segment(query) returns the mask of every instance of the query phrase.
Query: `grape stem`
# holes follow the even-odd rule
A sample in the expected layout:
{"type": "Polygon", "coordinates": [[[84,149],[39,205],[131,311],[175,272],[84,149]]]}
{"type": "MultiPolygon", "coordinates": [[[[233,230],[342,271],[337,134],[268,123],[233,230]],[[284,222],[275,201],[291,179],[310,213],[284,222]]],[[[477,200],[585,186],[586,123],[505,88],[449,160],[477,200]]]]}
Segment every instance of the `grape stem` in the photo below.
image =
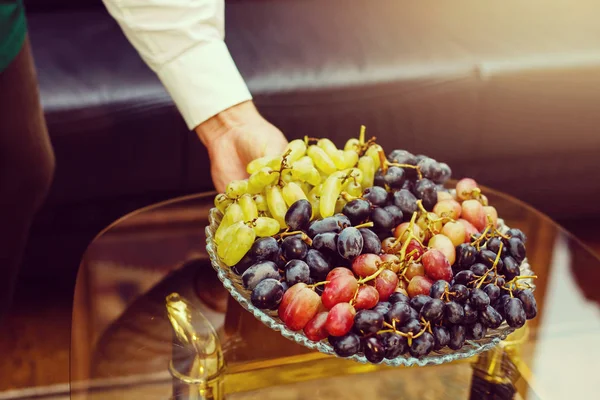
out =
{"type": "Polygon", "coordinates": [[[501,254],[503,249],[503,244],[501,241],[499,249],[493,264],[491,268],[487,270],[485,274],[476,281],[477,282],[478,281],[476,288],[480,288],[485,281],[489,274],[492,270],[497,274],[497,265],[500,259],[501,254]]]}
{"type": "Polygon", "coordinates": [[[377,277],[382,271],[386,269],[385,267],[380,267],[376,272],[371,275],[366,277],[359,280],[358,281],[359,285],[373,280],[377,278],[377,277]]]}
{"type": "Polygon", "coordinates": [[[363,228],[367,228],[375,226],[373,222],[366,222],[355,226],[353,227],[357,229],[363,228]]]}
{"type": "Polygon", "coordinates": [[[331,282],[329,281],[323,281],[308,285],[307,284],[307,288],[312,289],[313,289],[319,286],[325,285],[331,282]]]}

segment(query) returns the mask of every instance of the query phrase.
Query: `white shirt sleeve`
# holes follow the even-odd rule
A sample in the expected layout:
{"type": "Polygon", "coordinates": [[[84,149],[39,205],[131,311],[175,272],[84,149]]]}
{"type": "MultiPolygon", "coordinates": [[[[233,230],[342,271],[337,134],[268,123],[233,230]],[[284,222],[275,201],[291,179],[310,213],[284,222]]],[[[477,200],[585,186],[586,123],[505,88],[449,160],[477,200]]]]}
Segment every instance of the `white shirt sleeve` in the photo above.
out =
{"type": "Polygon", "coordinates": [[[224,0],[103,0],[109,12],[120,25],[125,35],[151,69],[155,71],[171,96],[190,129],[228,108],[252,98],[248,89],[234,63],[224,42],[224,0]]]}

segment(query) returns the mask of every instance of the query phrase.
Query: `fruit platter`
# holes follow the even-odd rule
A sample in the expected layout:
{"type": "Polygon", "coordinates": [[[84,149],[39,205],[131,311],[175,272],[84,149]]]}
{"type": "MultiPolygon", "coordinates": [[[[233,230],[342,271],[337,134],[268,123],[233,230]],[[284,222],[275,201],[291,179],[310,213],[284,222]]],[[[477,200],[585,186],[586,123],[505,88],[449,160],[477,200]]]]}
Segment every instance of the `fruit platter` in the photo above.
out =
{"type": "Polygon", "coordinates": [[[248,179],[230,182],[225,192],[217,195],[206,230],[207,246],[211,262],[224,286],[239,303],[259,320],[285,337],[314,350],[367,363],[395,365],[417,365],[438,364],[472,356],[494,346],[537,314],[532,271],[526,257],[526,236],[521,230],[508,228],[476,182],[468,177],[451,182],[451,169],[447,164],[423,155],[414,155],[405,150],[385,151],[373,138],[366,140],[363,126],[358,138],[351,138],[341,150],[329,139],[306,138],[291,141],[281,156],[259,158],[247,164],[248,179]]]}

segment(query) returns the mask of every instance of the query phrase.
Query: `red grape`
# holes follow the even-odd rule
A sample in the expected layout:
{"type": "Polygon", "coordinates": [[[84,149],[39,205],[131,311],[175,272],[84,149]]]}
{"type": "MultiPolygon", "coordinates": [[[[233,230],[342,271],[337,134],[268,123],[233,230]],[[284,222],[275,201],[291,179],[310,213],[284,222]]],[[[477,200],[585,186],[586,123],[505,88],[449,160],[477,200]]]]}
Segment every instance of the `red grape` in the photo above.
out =
{"type": "Polygon", "coordinates": [[[351,304],[343,302],[335,305],[329,312],[324,326],[331,336],[342,336],[348,333],[351,329],[353,325],[356,312],[355,308],[351,304]]]}
{"type": "Polygon", "coordinates": [[[453,276],[451,266],[446,256],[440,251],[436,249],[431,249],[423,255],[422,260],[425,272],[428,277],[434,280],[442,280],[451,281],[453,276]]]}
{"type": "Polygon", "coordinates": [[[425,272],[424,267],[422,263],[415,262],[411,262],[406,269],[405,274],[404,274],[407,279],[410,280],[415,276],[424,276],[425,272]]]}
{"type": "MultiPolygon", "coordinates": [[[[402,236],[402,240],[405,240],[405,232],[406,232],[408,228],[410,223],[408,222],[404,222],[396,227],[394,230],[394,237],[398,238],[402,236]]],[[[413,234],[422,241],[424,234],[421,228],[416,224],[414,224],[413,227],[413,234]]]]}
{"type": "Polygon", "coordinates": [[[478,187],[476,181],[470,178],[464,178],[457,182],[456,189],[457,198],[460,200],[467,200],[472,198],[472,191],[478,187]]]}
{"type": "Polygon", "coordinates": [[[487,224],[486,215],[482,205],[479,201],[475,200],[467,200],[462,203],[462,217],[468,221],[479,231],[483,230],[487,224]]]}
{"type": "Polygon", "coordinates": [[[451,221],[447,223],[443,226],[442,233],[450,239],[455,248],[456,247],[465,242],[466,232],[466,226],[461,223],[457,221],[451,221]]]}
{"type": "Polygon", "coordinates": [[[419,258],[424,254],[425,250],[417,240],[412,239],[407,246],[405,254],[407,255],[407,259],[409,258],[408,254],[412,255],[409,257],[411,257],[415,260],[419,258]],[[414,254],[411,254],[413,251],[414,251],[414,254]]]}
{"type": "Polygon", "coordinates": [[[379,301],[379,293],[375,287],[367,285],[361,285],[358,290],[358,294],[356,298],[355,307],[357,310],[362,309],[370,309],[374,307],[379,301]]]}
{"type": "Polygon", "coordinates": [[[498,214],[496,209],[492,206],[484,206],[483,208],[486,215],[486,220],[487,222],[487,217],[490,217],[491,218],[494,225],[495,226],[497,226],[498,214]]]}
{"type": "Polygon", "coordinates": [[[407,288],[407,293],[411,298],[421,294],[425,295],[429,295],[430,291],[433,281],[427,277],[423,276],[414,276],[410,281],[407,288]]]}
{"type": "Polygon", "coordinates": [[[328,314],[328,312],[320,312],[308,322],[304,328],[304,332],[306,336],[309,340],[315,341],[319,341],[328,337],[328,332],[325,326],[328,314]]]}
{"type": "Polygon", "coordinates": [[[304,283],[297,283],[291,287],[285,292],[279,307],[279,309],[278,309],[280,313],[279,317],[282,318],[281,312],[286,309],[288,305],[294,297],[296,293],[302,289],[306,288],[308,286],[304,283]]]}
{"type": "MultiPolygon", "coordinates": [[[[340,273],[332,278],[328,278],[329,283],[326,284],[321,298],[323,305],[328,309],[330,309],[337,304],[343,302],[348,302],[353,299],[358,289],[358,282],[354,276],[340,273]]],[[[349,274],[352,274],[351,270],[349,274]]]]}
{"type": "Polygon", "coordinates": [[[329,272],[326,278],[327,281],[330,281],[335,278],[339,276],[350,276],[354,277],[354,276],[353,272],[349,269],[344,267],[339,267],[335,268],[329,272]]]}
{"type": "Polygon", "coordinates": [[[455,263],[456,255],[455,247],[451,240],[446,236],[442,234],[439,234],[432,237],[429,242],[428,245],[430,248],[439,250],[445,255],[451,265],[455,263]]]}
{"type": "MultiPolygon", "coordinates": [[[[303,329],[308,322],[316,315],[319,310],[321,300],[318,294],[304,285],[304,286],[292,292],[290,298],[284,303],[283,298],[279,308],[279,316],[286,326],[295,331],[303,329]]],[[[284,300],[289,293],[296,286],[304,284],[298,283],[291,288],[284,294],[284,300]]]]}
{"type": "Polygon", "coordinates": [[[444,200],[439,202],[434,206],[433,211],[436,214],[441,217],[447,217],[451,218],[455,220],[459,218],[461,214],[462,210],[461,204],[451,198],[450,200],[444,200]]]}
{"type": "Polygon", "coordinates": [[[379,294],[379,299],[386,302],[390,295],[394,292],[397,287],[398,283],[398,277],[395,273],[390,270],[386,269],[379,274],[375,280],[375,287],[379,294]]]}
{"type": "Polygon", "coordinates": [[[401,266],[401,263],[399,257],[395,255],[391,254],[385,254],[380,256],[382,263],[386,264],[386,267],[396,273],[398,273],[401,266]]]}
{"type": "Polygon", "coordinates": [[[402,246],[400,242],[396,243],[396,238],[394,237],[388,237],[381,242],[383,252],[386,253],[394,253],[399,252],[402,246]]]}
{"type": "Polygon", "coordinates": [[[352,269],[355,274],[361,277],[366,277],[373,274],[377,271],[378,267],[382,260],[378,255],[374,254],[360,254],[352,263],[352,269]]]}
{"type": "Polygon", "coordinates": [[[464,219],[460,219],[457,221],[464,225],[466,230],[464,243],[465,242],[466,243],[471,241],[471,236],[479,232],[470,222],[464,219]]]}
{"type": "Polygon", "coordinates": [[[440,202],[446,200],[454,200],[454,199],[453,195],[449,192],[443,191],[438,191],[437,194],[437,198],[438,202],[440,202]]]}

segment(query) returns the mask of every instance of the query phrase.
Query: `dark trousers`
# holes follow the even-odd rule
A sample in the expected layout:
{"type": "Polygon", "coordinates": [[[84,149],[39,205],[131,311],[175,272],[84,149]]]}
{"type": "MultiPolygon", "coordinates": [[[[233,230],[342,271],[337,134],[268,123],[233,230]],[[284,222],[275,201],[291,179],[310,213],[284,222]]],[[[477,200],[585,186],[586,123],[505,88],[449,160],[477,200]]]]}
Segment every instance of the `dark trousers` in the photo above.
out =
{"type": "Polygon", "coordinates": [[[35,70],[28,39],[17,57],[4,71],[0,72],[0,319],[4,315],[11,302],[15,284],[33,217],[46,198],[53,177],[55,161],[40,102],[35,70]]]}

